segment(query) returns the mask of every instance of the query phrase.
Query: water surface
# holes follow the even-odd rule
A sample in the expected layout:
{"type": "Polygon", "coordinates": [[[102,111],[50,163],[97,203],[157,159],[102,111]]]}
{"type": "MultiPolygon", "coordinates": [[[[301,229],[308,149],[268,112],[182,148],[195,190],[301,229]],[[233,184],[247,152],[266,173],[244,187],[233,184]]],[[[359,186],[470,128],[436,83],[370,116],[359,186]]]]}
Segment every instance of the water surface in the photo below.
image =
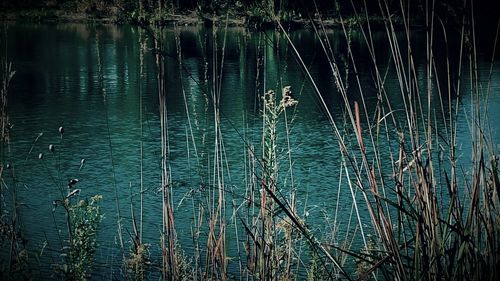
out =
{"type": "MultiPolygon", "coordinates": [[[[78,178],[82,198],[102,194],[101,206],[105,217],[99,231],[95,278],[120,278],[122,261],[117,232],[117,207],[120,212],[126,251],[131,247],[131,203],[138,213],[140,200],[141,157],[144,187],[144,241],[149,244],[153,263],[160,262],[159,243],[161,228],[160,132],[155,58],[151,37],[137,27],[105,25],[65,24],[13,24],[8,27],[3,50],[16,73],[9,90],[8,111],[12,125],[11,141],[3,162],[13,164],[16,179],[5,175],[6,188],[17,190],[23,234],[31,251],[38,254],[43,249],[36,275],[46,277],[52,273],[50,265],[61,261],[59,256],[65,228],[63,210],[53,210],[52,201],[60,197],[60,186],[70,179],[78,178]],[[66,129],[63,137],[57,131],[61,125],[66,129]],[[56,146],[54,154],[48,150],[49,143],[56,146]],[[145,42],[145,49],[141,51],[140,42],[145,42]],[[80,169],[81,159],[85,159],[85,165],[80,169]]],[[[284,194],[296,189],[298,208],[313,230],[323,237],[332,236],[333,218],[338,205],[337,222],[339,229],[345,229],[352,210],[352,199],[344,178],[340,185],[342,159],[337,140],[311,83],[283,35],[275,32],[249,32],[242,29],[214,30],[198,27],[165,30],[166,76],[170,163],[177,229],[180,246],[188,256],[193,255],[193,221],[199,205],[207,207],[204,198],[213,191],[201,187],[214,186],[213,170],[215,134],[213,101],[217,100],[221,116],[220,127],[224,145],[224,182],[228,198],[227,205],[228,223],[232,223],[233,201],[242,204],[249,181],[247,159],[250,144],[260,156],[262,135],[261,102],[263,92],[271,88],[280,93],[282,86],[290,85],[299,104],[287,113],[287,128],[282,118],[278,127],[280,165],[280,181],[284,194]],[[214,87],[214,77],[220,77],[220,87],[214,87]],[[285,136],[286,127],[289,131],[289,149],[285,136]]],[[[374,73],[370,56],[361,32],[353,30],[350,44],[356,60],[357,74],[348,56],[346,39],[340,29],[328,33],[337,64],[347,76],[350,104],[361,98],[356,79],[358,75],[369,115],[374,114],[377,101],[377,91],[373,84],[374,73]]],[[[350,146],[355,146],[349,128],[345,129],[345,105],[335,85],[331,70],[317,37],[309,30],[292,31],[291,36],[342,133],[351,137],[350,146]]],[[[394,118],[404,125],[405,116],[397,75],[392,64],[385,33],[374,31],[373,37],[378,62],[385,75],[385,86],[394,108],[394,118]]],[[[479,56],[482,87],[491,87],[485,114],[491,121],[500,118],[500,69],[497,64],[492,68],[491,85],[487,84],[490,67],[489,58],[479,56]]],[[[460,152],[469,155],[471,135],[466,114],[474,103],[466,90],[470,88],[465,81],[458,104],[463,107],[457,118],[460,152]]],[[[425,85],[426,49],[416,48],[414,52],[419,85],[425,85]]],[[[228,231],[228,255],[235,257],[238,244],[233,231],[228,231]]],[[[436,125],[443,129],[447,118],[435,101],[436,125]]],[[[499,127],[492,124],[491,131],[494,138],[500,137],[499,127]]],[[[365,226],[370,226],[368,212],[361,210],[365,226]]],[[[426,38],[417,32],[412,39],[418,42],[426,38]]],[[[229,268],[237,272],[236,258],[229,268]]],[[[206,232],[202,232],[200,241],[206,241],[206,232]]],[[[464,164],[470,163],[469,157],[463,156],[464,164]]],[[[384,161],[389,161],[389,154],[383,154],[384,161]]]]}

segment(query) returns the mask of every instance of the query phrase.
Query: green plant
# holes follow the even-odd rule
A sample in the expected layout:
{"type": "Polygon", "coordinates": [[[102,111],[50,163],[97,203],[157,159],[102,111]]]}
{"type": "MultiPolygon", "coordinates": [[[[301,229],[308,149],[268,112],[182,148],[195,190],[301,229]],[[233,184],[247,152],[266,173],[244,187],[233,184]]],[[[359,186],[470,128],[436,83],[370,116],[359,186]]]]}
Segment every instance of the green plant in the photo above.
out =
{"type": "Polygon", "coordinates": [[[98,203],[102,199],[102,195],[96,195],[88,199],[79,199],[80,189],[75,189],[62,199],[54,201],[54,212],[59,205],[64,209],[67,220],[68,237],[67,246],[62,247],[62,256],[64,259],[62,263],[54,265],[55,271],[63,275],[68,280],[75,280],[80,281],[89,279],[94,259],[94,255],[97,248],[97,236],[100,223],[103,217],[98,203]]]}
{"type": "Polygon", "coordinates": [[[127,269],[128,276],[127,280],[132,280],[139,281],[146,280],[146,275],[147,267],[149,264],[149,260],[148,245],[144,244],[134,244],[134,246],[130,253],[128,258],[124,261],[127,269]]]}
{"type": "Polygon", "coordinates": [[[88,200],[82,199],[72,204],[68,204],[67,209],[69,216],[71,235],[69,254],[69,275],[71,280],[87,280],[92,266],[97,244],[96,239],[98,231],[99,225],[103,217],[98,203],[103,197],[99,195],[95,195],[88,200]]]}
{"type": "MultiPolygon", "coordinates": [[[[288,108],[295,106],[298,102],[292,96],[291,87],[287,86],[282,89],[282,97],[277,104],[274,91],[270,90],[264,94],[263,99],[264,108],[262,114],[264,123],[263,134],[263,143],[262,176],[261,181],[262,189],[260,195],[259,224],[255,221],[252,227],[256,231],[251,231],[249,227],[244,225],[255,246],[255,252],[250,253],[250,245],[247,246],[247,255],[251,255],[250,260],[254,263],[250,265],[258,278],[269,280],[282,279],[287,279],[291,278],[290,268],[292,263],[291,257],[286,246],[290,247],[292,242],[296,235],[294,225],[290,218],[276,218],[276,195],[282,191],[278,188],[278,165],[277,150],[278,146],[277,135],[277,124],[282,113],[288,108]],[[286,263],[281,263],[284,259],[286,263]]],[[[284,205],[279,205],[278,209],[284,207],[284,205]]]]}
{"type": "MultiPolygon", "coordinates": [[[[57,228],[56,219],[54,215],[57,209],[63,208],[64,214],[67,239],[63,241],[60,236],[62,263],[53,265],[55,272],[60,274],[66,279],[80,281],[89,279],[93,264],[94,256],[97,246],[97,235],[100,223],[103,218],[98,201],[102,199],[102,195],[95,195],[87,199],[80,197],[81,189],[76,188],[80,181],[79,179],[73,178],[64,183],[54,177],[45,162],[45,158],[43,153],[39,153],[38,158],[46,169],[60,193],[60,197],[52,201],[55,226],[57,228]]],[[[57,173],[61,175],[61,164],[60,149],[53,144],[49,144],[48,148],[49,153],[57,157],[57,173]]],[[[64,145],[63,137],[65,133],[65,128],[61,126],[58,129],[60,136],[60,143],[61,149],[64,145]]],[[[85,163],[85,159],[81,159],[79,171],[82,169],[85,163]]],[[[32,146],[32,150],[37,141],[43,134],[39,134],[32,146]]],[[[60,175],[56,178],[60,179],[60,175]]]]}

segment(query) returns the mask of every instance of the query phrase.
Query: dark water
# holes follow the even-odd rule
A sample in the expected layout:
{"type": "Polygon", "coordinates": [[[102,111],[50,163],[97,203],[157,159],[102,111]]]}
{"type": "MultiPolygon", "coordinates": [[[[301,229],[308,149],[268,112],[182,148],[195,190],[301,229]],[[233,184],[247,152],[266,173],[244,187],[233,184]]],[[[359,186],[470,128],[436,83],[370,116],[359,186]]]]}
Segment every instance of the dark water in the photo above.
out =
{"type": "MultiPolygon", "coordinates": [[[[4,176],[6,191],[16,188],[23,233],[34,256],[41,253],[35,276],[50,276],[52,264],[60,262],[59,252],[65,231],[63,210],[53,210],[52,201],[60,197],[60,184],[77,177],[82,198],[102,194],[101,206],[104,216],[98,238],[99,245],[94,272],[96,278],[120,278],[122,261],[117,232],[117,217],[116,190],[124,231],[125,249],[129,249],[132,230],[130,205],[139,210],[141,170],[141,139],[143,143],[144,215],[144,241],[149,244],[153,263],[160,262],[159,244],[161,229],[160,133],[155,59],[150,36],[135,27],[74,24],[43,25],[29,24],[8,25],[2,48],[16,73],[9,90],[8,111],[12,125],[11,142],[3,162],[13,164],[16,177],[4,176]],[[146,49],[141,58],[140,40],[146,40],[146,49]],[[55,144],[55,153],[49,153],[48,144],[55,144]],[[57,130],[64,125],[65,132],[62,138],[57,130]],[[80,159],[86,159],[85,165],[80,169],[80,159]],[[38,159],[39,152],[44,154],[43,160],[38,159]]],[[[333,220],[336,213],[338,229],[346,229],[352,209],[352,196],[341,173],[341,159],[338,143],[313,87],[283,36],[274,32],[253,33],[240,29],[222,30],[216,33],[204,28],[182,28],[178,30],[165,30],[166,76],[169,140],[171,173],[173,185],[176,225],[180,246],[188,256],[193,254],[192,226],[199,204],[204,205],[208,191],[189,192],[213,185],[214,137],[214,67],[220,80],[219,107],[221,115],[220,129],[224,144],[224,181],[228,196],[239,206],[243,201],[249,172],[245,163],[249,144],[254,145],[259,156],[262,136],[261,95],[265,90],[272,89],[279,93],[282,86],[291,85],[299,105],[287,114],[291,161],[288,155],[283,123],[279,124],[280,178],[284,190],[296,189],[299,213],[305,216],[312,229],[325,237],[332,236],[333,220]],[[180,44],[182,59],[179,65],[176,41],[180,44]]],[[[295,43],[336,121],[346,136],[353,135],[341,127],[345,122],[345,105],[338,91],[319,41],[310,30],[291,32],[291,40],[295,43]]],[[[355,30],[351,34],[351,45],[368,113],[373,114],[377,101],[377,93],[373,83],[372,63],[361,33],[355,30]]],[[[377,59],[386,78],[385,86],[392,103],[396,119],[404,123],[405,117],[397,76],[392,65],[387,38],[382,31],[373,35],[377,59]]],[[[485,116],[495,122],[500,116],[500,66],[493,66],[491,84],[487,84],[490,67],[489,58],[479,53],[479,69],[482,90],[490,86],[490,96],[480,98],[490,104],[484,108],[485,116]]],[[[343,32],[334,30],[328,33],[338,65],[349,70],[349,99],[359,100],[360,96],[343,32]]],[[[469,93],[459,97],[458,130],[463,163],[470,161],[470,121],[465,117],[474,104],[469,93]]],[[[415,48],[414,54],[419,84],[425,85],[425,48],[415,48]]],[[[228,231],[228,255],[235,257],[229,266],[237,273],[236,242],[234,231],[228,231]]],[[[435,101],[436,125],[442,129],[446,120],[435,101]]],[[[500,137],[499,127],[492,122],[491,132],[494,139],[500,137]]],[[[227,200],[228,224],[233,222],[231,215],[234,208],[227,200]]],[[[425,36],[417,32],[412,40],[424,44],[425,36]]],[[[360,208],[364,226],[369,226],[368,214],[360,208]]],[[[465,81],[463,87],[465,94],[470,87],[465,81]]]]}

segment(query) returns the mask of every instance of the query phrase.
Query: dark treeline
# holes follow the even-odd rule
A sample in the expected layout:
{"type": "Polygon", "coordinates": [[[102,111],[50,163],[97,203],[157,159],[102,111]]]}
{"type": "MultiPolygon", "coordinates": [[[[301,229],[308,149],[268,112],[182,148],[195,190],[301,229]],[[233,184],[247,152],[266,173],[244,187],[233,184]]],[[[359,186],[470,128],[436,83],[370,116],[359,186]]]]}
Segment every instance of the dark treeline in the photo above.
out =
{"type": "MultiPolygon", "coordinates": [[[[46,8],[65,9],[75,7],[83,8],[88,12],[111,7],[123,7],[130,10],[143,9],[150,12],[159,8],[180,12],[187,11],[200,10],[204,12],[223,13],[229,10],[243,13],[257,9],[263,12],[276,14],[287,12],[293,12],[302,16],[313,15],[319,11],[323,14],[331,16],[335,16],[339,11],[346,14],[353,14],[353,2],[357,11],[362,11],[366,9],[370,14],[378,14],[381,8],[387,5],[390,11],[396,13],[401,11],[401,4],[407,10],[409,5],[409,9],[414,16],[421,16],[425,9],[426,1],[422,0],[408,1],[393,0],[377,1],[343,0],[2,0],[0,6],[5,9],[46,8]]],[[[435,6],[435,11],[443,16],[456,14],[458,10],[462,10],[463,1],[457,0],[450,0],[446,1],[436,1],[435,6]]],[[[476,5],[485,5],[483,0],[476,5]]]]}
{"type": "Polygon", "coordinates": [[[432,1],[418,0],[260,0],[0,0],[0,11],[6,11],[14,14],[24,10],[61,11],[69,14],[73,13],[86,14],[92,17],[105,17],[118,19],[126,22],[130,19],[124,15],[133,14],[141,22],[148,18],[160,22],[172,14],[188,14],[201,16],[224,15],[228,13],[234,18],[256,17],[272,23],[276,16],[282,20],[318,18],[318,14],[325,18],[336,18],[340,15],[350,17],[356,15],[385,18],[389,15],[394,19],[408,17],[411,23],[426,26],[425,20],[431,12],[437,20],[459,32],[463,20],[474,10],[476,27],[485,34],[494,34],[499,20],[498,12],[491,7],[490,1],[475,1],[472,6],[470,1],[456,0],[432,1]]]}

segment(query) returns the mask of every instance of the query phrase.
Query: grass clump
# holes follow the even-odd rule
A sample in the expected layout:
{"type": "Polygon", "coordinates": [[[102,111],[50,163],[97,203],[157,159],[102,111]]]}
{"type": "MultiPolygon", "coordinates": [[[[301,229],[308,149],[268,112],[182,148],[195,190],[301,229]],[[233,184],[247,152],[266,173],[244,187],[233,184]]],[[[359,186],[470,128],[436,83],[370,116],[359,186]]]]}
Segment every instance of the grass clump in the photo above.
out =
{"type": "Polygon", "coordinates": [[[128,280],[134,280],[139,281],[146,280],[145,276],[147,268],[146,267],[148,263],[148,256],[149,256],[147,246],[146,244],[139,244],[134,247],[133,251],[130,252],[129,258],[125,261],[128,274],[128,280]]]}

